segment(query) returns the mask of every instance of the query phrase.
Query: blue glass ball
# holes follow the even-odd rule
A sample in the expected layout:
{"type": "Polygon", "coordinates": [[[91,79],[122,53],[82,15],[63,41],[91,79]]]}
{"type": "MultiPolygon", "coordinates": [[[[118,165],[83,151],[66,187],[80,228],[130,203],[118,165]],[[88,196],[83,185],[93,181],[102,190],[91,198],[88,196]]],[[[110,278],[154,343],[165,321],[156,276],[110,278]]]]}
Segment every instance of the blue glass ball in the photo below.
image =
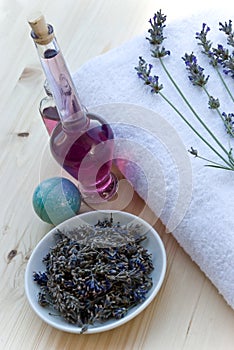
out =
{"type": "Polygon", "coordinates": [[[76,186],[69,180],[65,178],[61,177],[54,177],[45,180],[40,183],[36,188],[33,194],[33,207],[37,215],[44,221],[53,225],[57,225],[66,220],[74,216],[79,212],[81,203],[81,196],[80,192],[76,186]]]}

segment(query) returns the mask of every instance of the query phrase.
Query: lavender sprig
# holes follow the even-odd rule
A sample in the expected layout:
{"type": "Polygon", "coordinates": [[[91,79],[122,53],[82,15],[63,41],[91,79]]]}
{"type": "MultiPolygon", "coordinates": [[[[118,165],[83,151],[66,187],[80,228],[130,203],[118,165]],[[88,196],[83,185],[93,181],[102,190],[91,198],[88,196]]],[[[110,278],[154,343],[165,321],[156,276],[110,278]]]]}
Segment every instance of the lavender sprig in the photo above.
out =
{"type": "Polygon", "coordinates": [[[161,10],[160,10],[154,15],[153,19],[150,19],[149,22],[151,24],[151,28],[147,32],[151,35],[145,39],[149,40],[150,44],[157,45],[161,45],[164,40],[166,37],[163,36],[163,29],[165,26],[166,16],[162,14],[161,10]]]}
{"type": "Polygon", "coordinates": [[[194,85],[198,86],[203,87],[207,84],[209,77],[209,75],[207,76],[204,75],[204,68],[198,65],[196,56],[192,53],[190,55],[186,53],[185,53],[184,57],[181,58],[185,61],[186,68],[189,72],[189,79],[192,83],[194,85]]]}
{"type": "Polygon", "coordinates": [[[221,64],[223,68],[223,72],[227,75],[229,74],[233,79],[234,77],[234,54],[229,52],[229,50],[224,48],[223,45],[219,44],[218,43],[217,48],[213,48],[213,53],[214,55],[217,59],[218,63],[220,63],[221,64]]]}
{"type": "MultiPolygon", "coordinates": [[[[208,33],[210,32],[210,28],[207,24],[203,23],[202,26],[202,30],[199,32],[197,32],[195,37],[198,41],[198,45],[202,47],[202,53],[206,55],[210,60],[210,64],[213,66],[228,94],[234,103],[234,98],[231,92],[222,75],[219,70],[219,65],[223,66],[224,71],[226,74],[231,73],[233,77],[234,71],[234,60],[232,56],[230,59],[229,51],[224,49],[222,45],[218,45],[216,49],[212,47],[213,43],[209,40],[207,38],[208,33]]],[[[231,28],[227,29],[227,25],[222,25],[221,30],[229,32],[231,28]]]]}
{"type": "Polygon", "coordinates": [[[147,64],[145,60],[141,57],[139,57],[139,63],[137,69],[136,67],[138,77],[143,80],[145,85],[149,85],[151,88],[151,92],[158,93],[162,90],[163,86],[162,84],[159,84],[159,77],[154,75],[154,76],[151,75],[151,71],[153,67],[152,64],[147,64]]]}
{"type": "MultiPolygon", "coordinates": [[[[210,160],[204,157],[200,156],[197,150],[192,147],[187,151],[191,154],[194,155],[195,158],[198,158],[207,162],[211,162],[210,160]]],[[[219,168],[229,170],[222,166],[220,168],[220,164],[212,161],[212,164],[217,168],[219,168]]]]}
{"type": "Polygon", "coordinates": [[[209,75],[205,76],[204,72],[204,68],[198,65],[196,56],[193,53],[189,54],[185,53],[184,57],[182,57],[185,63],[187,71],[189,72],[188,76],[193,85],[196,86],[201,87],[208,97],[208,104],[210,109],[216,110],[216,111],[224,124],[228,134],[230,134],[233,138],[234,136],[233,128],[232,128],[227,121],[227,118],[225,118],[223,113],[221,113],[219,107],[220,107],[220,103],[218,98],[215,98],[211,95],[209,93],[206,87],[209,77],[209,75]]]}
{"type": "Polygon", "coordinates": [[[230,19],[229,22],[225,22],[225,24],[221,24],[223,23],[219,22],[220,27],[219,30],[224,32],[227,36],[227,44],[234,47],[234,32],[232,26],[232,22],[230,19]]]}
{"type": "Polygon", "coordinates": [[[223,111],[222,116],[223,116],[225,121],[224,123],[228,134],[230,134],[232,137],[234,133],[234,113],[231,113],[227,114],[224,112],[223,111]]]}
{"type": "Polygon", "coordinates": [[[210,31],[210,27],[203,23],[201,32],[197,32],[195,38],[199,40],[198,45],[202,47],[202,52],[210,58],[210,63],[213,67],[217,67],[218,63],[212,51],[212,47],[213,43],[209,40],[208,41],[207,36],[210,31]]]}
{"type": "Polygon", "coordinates": [[[151,28],[147,32],[151,35],[145,39],[148,40],[150,44],[154,46],[155,48],[152,52],[153,57],[157,58],[161,58],[167,56],[165,55],[170,55],[170,51],[167,50],[162,46],[161,45],[166,38],[163,34],[163,30],[166,25],[164,24],[166,20],[166,16],[162,14],[161,10],[160,10],[154,15],[153,19],[150,19],[149,22],[151,24],[151,28]]]}
{"type": "MultiPolygon", "coordinates": [[[[231,54],[228,49],[224,48],[223,45],[219,44],[218,43],[217,48],[212,47],[212,42],[209,40],[207,40],[207,36],[210,30],[210,28],[203,22],[201,33],[197,32],[195,38],[199,40],[198,45],[202,46],[203,50],[202,52],[207,55],[210,59],[210,63],[216,68],[220,64],[223,68],[223,72],[226,74],[230,74],[234,79],[234,58],[233,51],[231,54]]],[[[226,22],[224,26],[221,22],[220,24],[220,30],[225,32],[228,36],[227,43],[232,46],[234,46],[234,33],[232,33],[232,29],[230,26],[230,20],[228,26],[226,22]]]]}
{"type": "Polygon", "coordinates": [[[151,75],[152,68],[153,68],[152,64],[148,64],[141,56],[139,59],[139,63],[137,67],[134,68],[137,70],[138,77],[144,81],[147,86],[148,84],[151,88],[151,92],[156,93],[162,97],[174,110],[190,128],[223,162],[225,164],[220,164],[210,160],[206,160],[210,163],[208,166],[230,170],[234,170],[234,161],[231,150],[227,150],[216,137],[203,121],[189,102],[175,81],[166,67],[164,63],[162,58],[170,54],[170,52],[161,46],[163,42],[164,38],[163,33],[163,29],[165,26],[165,20],[166,16],[162,15],[161,10],[154,15],[153,20],[150,21],[152,28],[148,31],[152,39],[146,38],[150,43],[152,45],[157,47],[153,50],[151,50],[152,56],[158,59],[160,63],[166,74],[179,94],[180,96],[198,120],[225,154],[228,157],[226,158],[209,143],[194,127],[172,102],[161,91],[163,87],[161,83],[160,85],[158,76],[151,75]],[[160,31],[161,43],[154,43],[154,38],[160,31]]]}

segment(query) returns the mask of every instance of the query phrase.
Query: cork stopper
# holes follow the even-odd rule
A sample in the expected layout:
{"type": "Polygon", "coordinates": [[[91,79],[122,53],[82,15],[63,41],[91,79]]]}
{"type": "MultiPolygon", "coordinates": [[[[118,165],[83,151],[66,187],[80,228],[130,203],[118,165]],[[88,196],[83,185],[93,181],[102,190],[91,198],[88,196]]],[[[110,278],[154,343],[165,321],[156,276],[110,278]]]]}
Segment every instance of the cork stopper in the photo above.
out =
{"type": "Polygon", "coordinates": [[[50,43],[53,40],[54,36],[53,28],[52,26],[47,24],[44,17],[41,13],[37,13],[36,15],[35,13],[33,17],[31,14],[31,19],[28,19],[28,22],[32,29],[31,35],[33,39],[37,44],[46,45],[50,43]]]}

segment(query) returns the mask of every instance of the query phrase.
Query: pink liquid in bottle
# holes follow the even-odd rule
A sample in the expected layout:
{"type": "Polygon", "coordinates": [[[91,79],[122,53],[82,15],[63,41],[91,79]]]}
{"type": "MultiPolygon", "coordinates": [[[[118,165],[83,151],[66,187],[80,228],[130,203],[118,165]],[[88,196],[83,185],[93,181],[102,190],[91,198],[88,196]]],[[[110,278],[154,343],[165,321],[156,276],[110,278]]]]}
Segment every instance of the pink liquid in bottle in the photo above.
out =
{"type": "Polygon", "coordinates": [[[114,144],[112,128],[104,121],[95,115],[89,114],[90,121],[89,128],[78,135],[77,133],[64,133],[61,122],[58,124],[51,135],[51,151],[53,156],[62,167],[70,174],[79,181],[81,191],[85,197],[96,199],[100,196],[102,199],[106,199],[112,196],[116,191],[116,181],[115,177],[111,172],[114,144]]]}
{"type": "Polygon", "coordinates": [[[51,135],[52,132],[56,126],[59,122],[60,120],[56,107],[47,107],[45,108],[44,108],[41,114],[42,114],[42,118],[47,130],[49,135],[51,135]]]}
{"type": "Polygon", "coordinates": [[[60,121],[60,119],[58,111],[51,91],[47,79],[44,83],[44,88],[46,95],[40,102],[39,107],[39,111],[48,133],[50,135],[55,127],[60,121]]]}

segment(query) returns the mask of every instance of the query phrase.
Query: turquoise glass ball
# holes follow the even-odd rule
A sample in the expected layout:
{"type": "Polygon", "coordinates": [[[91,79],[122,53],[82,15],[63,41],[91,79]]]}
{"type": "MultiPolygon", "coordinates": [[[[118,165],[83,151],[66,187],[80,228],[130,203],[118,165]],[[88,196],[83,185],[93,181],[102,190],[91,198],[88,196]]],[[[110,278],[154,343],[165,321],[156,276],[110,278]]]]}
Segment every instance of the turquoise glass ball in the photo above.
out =
{"type": "Polygon", "coordinates": [[[81,196],[80,192],[76,186],[69,180],[65,178],[61,177],[54,177],[45,180],[40,183],[36,188],[33,194],[33,207],[37,215],[44,221],[53,225],[57,225],[66,220],[74,216],[79,212],[81,204],[81,196]]]}

